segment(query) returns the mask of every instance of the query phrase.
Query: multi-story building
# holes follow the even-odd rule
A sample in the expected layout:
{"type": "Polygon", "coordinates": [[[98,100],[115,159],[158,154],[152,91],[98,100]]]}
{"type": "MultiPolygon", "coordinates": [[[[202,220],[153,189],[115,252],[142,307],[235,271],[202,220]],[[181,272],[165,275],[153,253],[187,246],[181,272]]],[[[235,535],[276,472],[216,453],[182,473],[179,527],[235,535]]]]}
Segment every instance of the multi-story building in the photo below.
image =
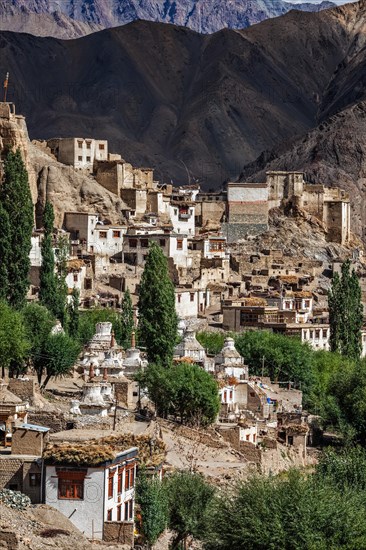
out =
{"type": "Polygon", "coordinates": [[[77,138],[71,137],[69,138],[55,138],[47,141],[47,144],[50,148],[52,152],[56,157],[58,161],[64,164],[73,166],[76,169],[85,169],[92,172],[95,161],[106,161],[108,158],[108,144],[107,140],[97,140],[90,138],[77,138]]]}
{"type": "Polygon", "coordinates": [[[89,538],[103,540],[113,529],[117,523],[133,541],[134,509],[134,490],[138,449],[134,447],[121,451],[111,451],[103,445],[74,444],[70,456],[70,446],[57,446],[54,452],[50,452],[45,459],[45,503],[55,508],[71,520],[74,525],[89,538]]]}

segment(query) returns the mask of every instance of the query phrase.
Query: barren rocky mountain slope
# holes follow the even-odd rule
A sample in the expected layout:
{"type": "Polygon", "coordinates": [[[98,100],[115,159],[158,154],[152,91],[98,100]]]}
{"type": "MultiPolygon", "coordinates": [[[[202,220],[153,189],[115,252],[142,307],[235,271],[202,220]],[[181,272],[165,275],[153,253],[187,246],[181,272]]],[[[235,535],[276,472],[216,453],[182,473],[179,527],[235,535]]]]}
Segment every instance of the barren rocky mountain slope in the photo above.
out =
{"type": "Polygon", "coordinates": [[[234,0],[227,2],[220,0],[162,0],[158,1],[144,0],[0,0],[0,29],[33,34],[39,36],[53,36],[59,38],[76,38],[93,32],[98,28],[107,28],[119,26],[139,19],[143,20],[164,22],[184,26],[203,33],[212,33],[224,28],[244,28],[269,18],[281,15],[294,8],[306,11],[319,11],[335,4],[327,0],[317,4],[309,2],[292,4],[281,0],[234,0]]]}
{"type": "Polygon", "coordinates": [[[15,101],[18,111],[26,115],[31,138],[77,135],[110,139],[111,148],[136,165],[147,165],[156,168],[157,177],[185,184],[193,175],[211,186],[220,185],[223,180],[237,178],[243,165],[254,160],[261,152],[307,131],[316,125],[318,109],[335,71],[347,56],[365,18],[364,8],[360,3],[315,13],[292,12],[282,17],[266,21],[243,31],[224,30],[209,36],[200,35],[187,29],[155,23],[137,22],[116,29],[103,31],[77,40],[65,41],[4,32],[0,33],[0,72],[10,71],[9,99],[15,101]]]}

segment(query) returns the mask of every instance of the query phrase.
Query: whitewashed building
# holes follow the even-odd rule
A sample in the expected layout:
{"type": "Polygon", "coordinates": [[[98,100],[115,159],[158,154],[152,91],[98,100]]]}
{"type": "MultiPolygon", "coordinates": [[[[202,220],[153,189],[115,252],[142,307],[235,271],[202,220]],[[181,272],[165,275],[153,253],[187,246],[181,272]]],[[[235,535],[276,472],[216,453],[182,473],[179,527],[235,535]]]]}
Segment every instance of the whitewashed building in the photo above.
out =
{"type": "MultiPolygon", "coordinates": [[[[138,450],[135,446],[122,452],[116,452],[113,460],[105,460],[96,466],[86,464],[82,465],[56,461],[58,464],[45,464],[45,503],[56,509],[69,519],[87,538],[103,540],[109,522],[130,523],[133,532],[135,490],[136,462],[138,450]]],[[[80,445],[81,452],[84,446],[80,445]]]]}

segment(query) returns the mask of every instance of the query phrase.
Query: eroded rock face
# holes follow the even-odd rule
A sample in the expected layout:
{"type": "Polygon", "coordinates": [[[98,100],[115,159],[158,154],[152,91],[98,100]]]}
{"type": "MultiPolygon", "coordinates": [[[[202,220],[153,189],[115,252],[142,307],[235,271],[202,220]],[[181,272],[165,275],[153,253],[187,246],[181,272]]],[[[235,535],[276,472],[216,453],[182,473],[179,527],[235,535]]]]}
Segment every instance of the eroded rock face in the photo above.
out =
{"type": "Polygon", "coordinates": [[[121,200],[98,184],[91,176],[75,171],[72,167],[61,164],[43,149],[33,143],[29,143],[29,162],[36,179],[37,187],[36,213],[37,225],[41,226],[42,213],[47,199],[53,204],[55,215],[55,227],[61,227],[63,223],[64,213],[72,211],[86,212],[91,211],[96,212],[102,218],[107,218],[113,223],[122,222],[121,211],[123,204],[121,200]]]}

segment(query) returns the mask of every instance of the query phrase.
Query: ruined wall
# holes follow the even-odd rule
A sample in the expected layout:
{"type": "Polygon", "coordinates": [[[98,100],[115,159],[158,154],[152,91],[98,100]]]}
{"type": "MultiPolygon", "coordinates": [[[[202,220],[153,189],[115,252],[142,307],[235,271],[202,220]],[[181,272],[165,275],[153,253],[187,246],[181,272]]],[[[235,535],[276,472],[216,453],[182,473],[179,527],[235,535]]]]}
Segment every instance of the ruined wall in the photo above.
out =
{"type": "Polygon", "coordinates": [[[8,386],[9,391],[10,391],[16,395],[24,401],[28,401],[31,405],[33,402],[37,391],[39,391],[39,386],[37,382],[33,377],[29,379],[9,379],[8,386]]]}
{"type": "Polygon", "coordinates": [[[123,179],[122,170],[122,166],[120,162],[106,161],[102,162],[97,162],[97,169],[95,177],[99,184],[109,191],[119,196],[120,192],[120,188],[122,184],[123,179]]]}
{"type": "Polygon", "coordinates": [[[56,413],[40,411],[35,412],[28,412],[28,423],[34,424],[50,428],[50,433],[53,433],[63,431],[67,429],[67,421],[62,413],[56,413]]]}

